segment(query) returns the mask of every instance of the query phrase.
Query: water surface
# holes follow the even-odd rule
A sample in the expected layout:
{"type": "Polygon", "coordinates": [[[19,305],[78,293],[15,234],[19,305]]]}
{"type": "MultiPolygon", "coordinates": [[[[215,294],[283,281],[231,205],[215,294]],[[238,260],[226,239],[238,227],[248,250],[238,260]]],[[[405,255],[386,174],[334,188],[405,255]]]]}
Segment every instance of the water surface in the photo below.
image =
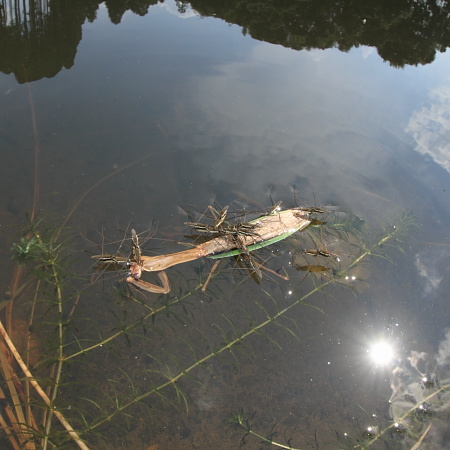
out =
{"type": "MultiPolygon", "coordinates": [[[[412,385],[431,365],[443,381],[448,376],[448,238],[450,177],[449,136],[450,61],[446,49],[446,3],[403,2],[354,10],[343,1],[338,15],[332,4],[314,11],[314,2],[270,3],[264,15],[259,9],[218,2],[136,2],[130,9],[120,2],[84,2],[74,6],[67,2],[49,2],[39,25],[19,26],[11,15],[1,13],[0,142],[2,153],[0,223],[3,233],[0,250],[5,269],[10,267],[11,225],[20,224],[32,207],[35,169],[34,152],[38,147],[39,207],[47,214],[64,217],[79,198],[99,180],[112,174],[85,197],[68,223],[79,238],[80,269],[87,271],[91,261],[81,251],[93,241],[101,242],[100,231],[111,239],[130,222],[136,230],[148,230],[157,220],[160,237],[170,240],[171,250],[186,228],[178,206],[188,204],[202,210],[214,201],[251,209],[271,205],[271,197],[285,205],[328,205],[364,220],[372,228],[369,239],[397,220],[405,210],[412,212],[422,226],[404,242],[404,253],[390,252],[391,261],[373,258],[353,291],[340,287],[308,299],[316,308],[300,308],[289,314],[298,324],[298,341],[273,326],[266,332],[271,339],[251,337],[249,347],[258,350],[252,358],[242,351],[237,369],[234,360],[220,357],[210,363],[212,371],[197,372],[202,387],[186,382],[191,412],[164,410],[148,430],[138,420],[140,412],[131,411],[136,421],[122,445],[139,442],[139,448],[238,448],[240,439],[225,425],[231,411],[255,411],[254,426],[265,436],[275,423],[295,438],[291,445],[302,447],[337,448],[336,432],[360,438],[363,428],[379,423],[363,411],[388,418],[392,369],[402,366],[404,387],[412,385]],[[387,366],[379,367],[368,359],[368,348],[381,338],[392,344],[396,356],[387,366]],[[411,358],[411,351],[425,352],[420,359],[411,358]]],[[[306,289],[305,273],[289,268],[288,242],[279,248],[281,264],[286,264],[291,281],[262,281],[261,286],[232,275],[222,284],[225,306],[202,295],[193,298],[198,328],[213,323],[221,312],[239,310],[246,301],[271,293],[281,305],[289,299],[289,291],[306,289]]],[[[195,263],[169,272],[175,292],[183,293],[185,279],[195,286],[195,263]]],[[[113,300],[112,278],[91,301],[119,311],[125,307],[113,300]]],[[[444,448],[445,424],[428,435],[427,448],[444,448]]],[[[137,374],[148,366],[144,356],[149,350],[136,344],[132,351],[137,374]]],[[[177,347],[172,335],[166,338],[156,337],[148,345],[177,347]]],[[[409,439],[388,444],[393,448],[410,445],[409,439]]],[[[248,448],[258,448],[258,439],[247,437],[248,448]]],[[[3,270],[2,285],[8,286],[9,270],[3,270]]],[[[158,242],[160,252],[170,249],[158,242]]],[[[13,11],[6,1],[3,11],[13,11]]]]}

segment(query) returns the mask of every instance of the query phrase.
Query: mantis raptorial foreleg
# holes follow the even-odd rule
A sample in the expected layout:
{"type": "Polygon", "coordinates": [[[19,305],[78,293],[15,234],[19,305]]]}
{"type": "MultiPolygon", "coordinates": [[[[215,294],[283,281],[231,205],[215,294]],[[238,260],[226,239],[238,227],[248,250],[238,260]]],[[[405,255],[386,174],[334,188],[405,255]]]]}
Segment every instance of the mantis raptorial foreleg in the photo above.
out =
{"type": "Polygon", "coordinates": [[[136,278],[130,275],[126,278],[126,282],[127,282],[138,288],[145,290],[152,293],[165,294],[169,293],[171,289],[169,281],[167,275],[165,271],[158,272],[158,276],[163,286],[160,286],[144,281],[139,278],[136,278]]]}

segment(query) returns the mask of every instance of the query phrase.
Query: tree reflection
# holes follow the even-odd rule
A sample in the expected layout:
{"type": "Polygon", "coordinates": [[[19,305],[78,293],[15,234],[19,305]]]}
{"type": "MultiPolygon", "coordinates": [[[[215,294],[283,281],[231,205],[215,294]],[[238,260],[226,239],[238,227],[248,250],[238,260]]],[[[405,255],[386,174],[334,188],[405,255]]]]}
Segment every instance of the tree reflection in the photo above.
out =
{"type": "MultiPolygon", "coordinates": [[[[203,16],[213,16],[242,27],[242,33],[251,35],[255,39],[281,45],[297,50],[337,48],[344,52],[361,45],[375,47],[381,57],[395,67],[409,65],[428,64],[434,60],[436,52],[444,52],[450,44],[450,5],[448,0],[401,0],[393,2],[384,0],[378,2],[346,0],[335,1],[325,0],[319,2],[312,0],[250,0],[243,2],[239,0],[194,0],[190,2],[180,0],[176,2],[179,14],[185,13],[190,6],[203,16]]],[[[69,68],[73,65],[77,46],[81,39],[81,27],[85,20],[94,21],[100,0],[0,0],[0,70],[5,73],[14,73],[20,83],[53,76],[64,67],[69,68]]],[[[105,5],[112,23],[119,24],[127,10],[142,16],[148,14],[149,7],[165,0],[105,0],[105,5]]]]}
{"type": "Polygon", "coordinates": [[[3,3],[0,0],[0,71],[7,74],[13,73],[19,83],[38,80],[45,77],[54,77],[63,67],[68,68],[73,67],[77,46],[81,39],[81,26],[85,20],[94,21],[98,7],[98,0],[81,0],[74,2],[67,0],[60,0],[56,2],[49,0],[14,1],[8,0],[3,3]]]}
{"type": "Polygon", "coordinates": [[[108,14],[111,22],[115,24],[119,24],[125,12],[129,10],[130,11],[141,16],[145,16],[148,12],[150,5],[156,5],[158,2],[158,0],[132,0],[128,1],[122,0],[107,0],[104,2],[108,10],[108,14]]]}
{"type": "Polygon", "coordinates": [[[433,62],[436,51],[443,52],[450,44],[450,36],[447,31],[450,24],[450,7],[446,0],[438,2],[429,0],[418,1],[412,0],[403,0],[392,2],[386,0],[377,2],[345,0],[338,1],[326,0],[320,2],[309,0],[300,2],[292,0],[272,0],[268,1],[254,0],[243,2],[236,0],[225,2],[218,0],[192,0],[191,6],[205,16],[213,15],[220,17],[229,22],[241,25],[245,34],[250,34],[253,38],[289,47],[297,50],[318,48],[323,49],[336,47],[343,51],[362,45],[376,47],[380,56],[394,66],[425,64],[433,62]]]}

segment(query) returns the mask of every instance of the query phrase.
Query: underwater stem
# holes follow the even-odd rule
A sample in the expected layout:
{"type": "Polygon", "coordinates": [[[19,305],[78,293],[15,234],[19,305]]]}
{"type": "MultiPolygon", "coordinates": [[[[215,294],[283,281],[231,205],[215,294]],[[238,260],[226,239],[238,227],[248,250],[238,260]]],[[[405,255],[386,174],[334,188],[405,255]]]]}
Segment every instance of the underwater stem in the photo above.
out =
{"type": "MultiPolygon", "coordinates": [[[[141,323],[146,321],[151,318],[151,317],[161,313],[166,310],[170,307],[180,303],[183,299],[191,295],[202,288],[203,284],[200,284],[194,288],[194,289],[182,296],[174,299],[174,300],[167,304],[155,309],[149,305],[144,302],[137,302],[141,305],[150,310],[150,312],[144,315],[139,321],[121,329],[115,333],[104,339],[88,347],[82,349],[72,354],[64,356],[62,360],[67,361],[71,359],[84,354],[88,352],[104,345],[112,341],[121,335],[131,331],[140,325],[141,323]]],[[[133,296],[133,300],[137,301],[136,300],[133,296]]]]}
{"type": "Polygon", "coordinates": [[[55,266],[55,262],[53,258],[51,263],[53,280],[56,287],[56,295],[58,306],[58,359],[55,376],[53,380],[54,383],[50,400],[51,408],[48,410],[48,414],[46,418],[45,429],[44,442],[43,446],[44,450],[48,449],[48,442],[53,416],[53,409],[55,401],[57,397],[61,377],[63,362],[63,338],[64,340],[62,301],[62,297],[61,286],[58,273],[55,266]]]}
{"type": "MultiPolygon", "coordinates": [[[[281,310],[270,316],[264,321],[236,337],[220,348],[197,360],[188,367],[158,386],[144,393],[121,405],[117,405],[117,408],[108,415],[90,426],[86,431],[90,431],[111,420],[118,414],[134,404],[139,402],[150,396],[159,392],[168,386],[173,385],[183,377],[212,358],[228,350],[248,337],[257,333],[266,326],[274,322],[294,307],[305,302],[307,298],[311,296],[315,293],[322,290],[327,286],[336,282],[344,274],[362,261],[363,259],[372,254],[375,249],[385,242],[394,238],[400,233],[400,227],[398,227],[370,247],[365,249],[355,260],[337,274],[328,280],[316,286],[310,291],[303,295],[281,310]]],[[[151,312],[148,317],[152,316],[156,312],[151,312]]],[[[84,353],[83,350],[77,354],[84,353]]]]}
{"type": "Polygon", "coordinates": [[[52,405],[50,399],[37,382],[27,367],[6,331],[1,321],[0,322],[0,333],[15,359],[19,365],[25,376],[44,402],[53,412],[65,429],[67,430],[69,434],[79,447],[84,450],[89,450],[89,449],[62,414],[52,405]]]}
{"type": "MultiPolygon", "coordinates": [[[[243,416],[239,414],[232,420],[233,423],[239,426],[245,430],[246,434],[255,436],[261,440],[261,443],[268,445],[274,445],[275,447],[292,450],[300,450],[302,449],[295,448],[287,444],[283,444],[275,441],[270,437],[266,437],[252,430],[250,423],[246,420],[244,420],[243,416]]],[[[271,435],[272,437],[275,433],[271,435]]]]}

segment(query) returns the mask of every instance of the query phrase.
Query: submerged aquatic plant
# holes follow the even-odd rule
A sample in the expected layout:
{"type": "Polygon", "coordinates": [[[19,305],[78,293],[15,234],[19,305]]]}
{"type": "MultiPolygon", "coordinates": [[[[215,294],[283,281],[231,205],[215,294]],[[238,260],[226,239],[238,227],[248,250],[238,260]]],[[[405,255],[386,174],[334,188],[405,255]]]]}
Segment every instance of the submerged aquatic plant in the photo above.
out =
{"type": "MultiPolygon", "coordinates": [[[[431,417],[433,409],[429,403],[438,401],[440,411],[448,407],[450,401],[447,397],[450,383],[446,382],[445,386],[441,386],[434,373],[421,374],[421,389],[418,387],[419,394],[414,397],[411,393],[402,391],[401,400],[391,407],[393,420],[386,424],[375,423],[364,430],[361,438],[354,438],[346,434],[342,436],[338,435],[338,439],[345,448],[353,449],[358,448],[364,449],[379,448],[373,446],[379,443],[388,444],[394,442],[394,447],[408,435],[409,448],[417,449],[431,428],[427,422],[431,417]],[[405,397],[409,399],[405,406],[405,397]]],[[[376,256],[392,262],[391,256],[386,252],[386,248],[402,251],[401,245],[407,235],[417,228],[417,221],[411,213],[404,213],[394,225],[387,227],[384,233],[379,233],[378,237],[370,242],[366,240],[367,230],[360,226],[356,229],[356,233],[351,233],[351,238],[344,242],[359,250],[343,265],[338,265],[332,270],[328,271],[320,277],[316,278],[312,289],[300,296],[280,312],[284,315],[291,307],[304,303],[308,297],[334,284],[338,284],[352,288],[352,284],[348,282],[349,274],[369,257],[376,256]]],[[[264,434],[255,430],[252,421],[253,415],[242,410],[238,413],[233,414],[229,420],[230,424],[241,434],[241,445],[245,444],[248,439],[255,438],[259,440],[260,444],[277,448],[296,450],[292,437],[279,438],[279,430],[273,424],[268,433],[264,434]]],[[[330,235],[335,236],[331,228],[313,239],[314,244],[321,241],[322,245],[330,235]]],[[[297,243],[297,251],[304,255],[304,252],[297,243]]],[[[342,238],[339,225],[336,232],[342,238]]],[[[314,444],[319,448],[316,435],[314,444]]],[[[397,394],[394,399],[398,400],[397,394]]],[[[310,272],[313,276],[317,274],[310,272]]]]}
{"type": "MultiPolygon", "coordinates": [[[[334,235],[331,227],[319,227],[320,233],[315,242],[327,236],[343,239],[351,234],[353,255],[345,264],[339,264],[325,276],[316,277],[310,286],[292,294],[288,302],[280,303],[266,287],[258,290],[259,294],[252,302],[233,301],[233,311],[221,303],[227,295],[220,289],[230,273],[225,270],[215,273],[207,291],[209,297],[218,300],[204,306],[201,315],[194,301],[206,297],[201,291],[205,281],[202,269],[191,279],[178,273],[172,294],[159,296],[156,301],[149,301],[148,296],[120,285],[109,298],[102,311],[97,307],[89,312],[89,307],[95,297],[96,284],[79,292],[77,278],[70,274],[70,239],[61,240],[61,229],[38,222],[29,226],[13,248],[15,258],[25,264],[34,280],[34,292],[27,291],[24,303],[30,318],[23,359],[15,347],[24,347],[13,343],[6,328],[2,337],[19,365],[8,363],[8,352],[4,350],[1,363],[6,404],[13,414],[0,423],[13,448],[43,448],[71,446],[73,442],[81,448],[111,448],[112,440],[123,437],[135,426],[137,409],[141,418],[149,417],[150,422],[154,410],[164,407],[161,401],[188,409],[193,394],[189,393],[190,382],[202,386],[202,371],[207,371],[216,359],[221,358],[238,366],[253,350],[247,344],[252,336],[261,336],[279,346],[268,325],[276,325],[290,335],[299,337],[295,321],[287,313],[299,305],[307,305],[313,295],[333,285],[343,284],[346,276],[370,255],[384,256],[386,245],[397,247],[409,228],[410,216],[405,216],[395,227],[388,230],[372,243],[367,243],[360,231],[353,234],[340,228],[334,235]],[[33,362],[30,358],[34,340],[37,353],[33,362]],[[245,303],[257,308],[250,313],[245,303]],[[20,392],[14,387],[20,384],[20,392]]],[[[245,432],[275,445],[275,435],[272,431],[266,439],[254,432],[247,420],[235,418],[234,424],[243,428],[245,432]]]]}
{"type": "Polygon", "coordinates": [[[240,442],[241,446],[246,445],[248,436],[258,439],[261,445],[266,446],[272,446],[276,448],[295,450],[301,450],[292,445],[292,437],[285,437],[284,442],[282,442],[278,435],[280,434],[275,425],[273,425],[270,431],[265,435],[258,433],[254,428],[252,424],[252,419],[255,414],[247,414],[243,409],[240,412],[231,416],[229,420],[230,425],[238,432],[242,435],[240,442]]]}
{"type": "Polygon", "coordinates": [[[381,443],[389,448],[397,448],[419,449],[422,444],[428,448],[445,448],[448,441],[448,415],[450,411],[450,377],[448,371],[448,351],[450,340],[450,335],[448,331],[445,338],[440,344],[439,354],[434,355],[423,352],[411,351],[409,357],[404,360],[399,360],[392,371],[390,382],[392,393],[389,403],[389,418],[380,420],[371,429],[376,427],[377,433],[368,433],[366,428],[362,439],[352,439],[354,448],[370,449],[381,443]]]}
{"type": "Polygon", "coordinates": [[[30,223],[17,243],[12,246],[13,256],[21,265],[27,265],[34,280],[34,293],[30,297],[31,302],[28,333],[17,338],[18,344],[14,343],[10,337],[11,323],[5,327],[0,321],[0,332],[4,344],[0,349],[0,365],[8,395],[2,393],[7,405],[5,409],[11,411],[1,418],[1,424],[13,448],[23,447],[31,450],[39,446],[46,448],[54,445],[51,436],[54,415],[68,434],[81,448],[87,448],[55,404],[61,385],[64,353],[66,320],[62,310],[67,307],[70,297],[62,291],[69,275],[66,271],[67,249],[68,241],[56,242],[62,230],[43,226],[41,221],[34,223],[30,223]],[[36,347],[36,341],[32,338],[34,322],[41,308],[44,308],[47,328],[41,323],[39,327],[42,337],[54,338],[50,351],[46,353],[36,347]],[[46,364],[45,374],[39,376],[30,372],[31,352],[39,354],[35,367],[46,364]],[[17,349],[18,345],[25,349],[23,358],[17,349]],[[43,295],[42,300],[38,300],[39,295],[43,295]],[[15,363],[10,361],[11,355],[15,363]],[[47,329],[50,324],[51,331],[47,329]]]}
{"type": "Polygon", "coordinates": [[[12,259],[23,265],[28,263],[32,261],[37,258],[40,252],[41,248],[41,241],[36,237],[32,236],[30,237],[21,237],[18,243],[13,243],[11,248],[12,254],[12,259]]]}

